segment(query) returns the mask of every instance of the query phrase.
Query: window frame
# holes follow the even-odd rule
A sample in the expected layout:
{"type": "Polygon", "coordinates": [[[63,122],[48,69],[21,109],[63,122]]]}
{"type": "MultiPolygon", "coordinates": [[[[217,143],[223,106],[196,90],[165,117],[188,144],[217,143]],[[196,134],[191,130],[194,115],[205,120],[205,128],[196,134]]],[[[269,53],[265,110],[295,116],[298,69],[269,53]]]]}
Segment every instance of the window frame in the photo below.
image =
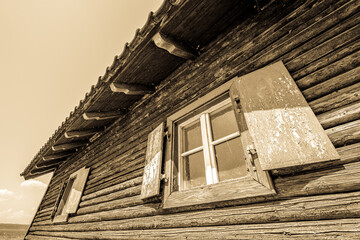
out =
{"type": "MultiPolygon", "coordinates": [[[[268,173],[264,173],[267,177],[257,180],[250,174],[247,176],[225,181],[184,190],[180,190],[174,191],[175,182],[179,171],[175,167],[174,159],[175,159],[175,141],[174,137],[175,125],[179,120],[193,111],[221,96],[228,93],[231,85],[235,81],[232,79],[186,106],[181,109],[167,118],[166,127],[167,125],[168,136],[165,145],[165,174],[168,181],[166,181],[164,190],[163,207],[165,209],[188,206],[232,200],[244,198],[271,195],[277,194],[268,173]],[[265,179],[265,183],[261,182],[265,179]]],[[[247,166],[252,169],[254,166],[247,166]]],[[[263,172],[261,169],[256,170],[263,172]]]]}
{"type": "MultiPolygon", "coordinates": [[[[199,121],[200,125],[200,129],[202,142],[202,145],[193,149],[186,151],[187,152],[178,151],[177,158],[179,162],[178,180],[179,190],[185,190],[184,183],[184,157],[188,156],[201,151],[206,152],[204,155],[205,177],[206,181],[206,185],[220,183],[215,152],[215,146],[231,140],[235,138],[240,137],[240,133],[237,128],[237,131],[227,135],[219,138],[215,140],[212,140],[213,134],[211,133],[211,129],[210,114],[221,109],[226,108],[230,105],[231,107],[231,101],[230,97],[223,99],[219,102],[212,105],[210,101],[211,106],[203,111],[191,117],[185,121],[178,124],[177,128],[178,144],[177,148],[182,149],[182,140],[183,136],[182,132],[183,128],[190,125],[195,122],[199,121]],[[210,171],[206,170],[209,169],[210,171]]],[[[221,97],[224,95],[220,95],[220,99],[221,97]]],[[[205,103],[205,105],[209,103],[205,103]]]]}

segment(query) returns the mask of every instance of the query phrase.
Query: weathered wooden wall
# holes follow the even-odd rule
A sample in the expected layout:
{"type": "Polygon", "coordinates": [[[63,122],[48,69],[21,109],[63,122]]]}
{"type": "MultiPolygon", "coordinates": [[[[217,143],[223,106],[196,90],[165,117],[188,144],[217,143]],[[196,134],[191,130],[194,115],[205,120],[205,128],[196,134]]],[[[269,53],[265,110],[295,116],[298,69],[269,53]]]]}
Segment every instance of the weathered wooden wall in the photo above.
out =
{"type": "Polygon", "coordinates": [[[146,97],[133,109],[128,118],[117,122],[90,146],[56,171],[38,211],[26,239],[188,239],[286,239],[290,237],[297,239],[360,239],[360,64],[360,0],[330,0],[310,1],[274,1],[266,8],[222,35],[202,50],[202,54],[195,61],[188,61],[162,82],[154,95],[146,97]],[[341,156],[341,161],[329,164],[318,170],[303,170],[295,175],[280,171],[272,173],[278,195],[273,197],[261,197],[164,211],[159,206],[162,201],[144,202],[140,199],[141,184],[146,150],[147,134],[168,116],[192,101],[237,75],[243,75],[278,60],[282,60],[295,80],[341,156]],[[52,225],[50,216],[62,183],[71,173],[86,165],[92,169],[77,214],[69,219],[69,223],[52,225]]]}

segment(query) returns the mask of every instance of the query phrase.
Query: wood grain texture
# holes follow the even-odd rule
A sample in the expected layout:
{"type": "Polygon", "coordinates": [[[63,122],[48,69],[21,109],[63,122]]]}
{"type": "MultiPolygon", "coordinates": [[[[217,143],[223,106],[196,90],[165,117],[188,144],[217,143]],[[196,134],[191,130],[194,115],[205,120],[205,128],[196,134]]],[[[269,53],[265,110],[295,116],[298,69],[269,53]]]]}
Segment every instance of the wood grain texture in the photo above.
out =
{"type": "Polygon", "coordinates": [[[332,110],[318,115],[317,117],[319,121],[323,127],[325,129],[339,125],[345,123],[358,119],[360,119],[360,101],[358,101],[348,105],[338,108],[332,110]]]}
{"type": "Polygon", "coordinates": [[[262,170],[272,170],[287,167],[291,167],[319,162],[330,161],[340,159],[338,154],[327,136],[290,75],[282,62],[278,62],[236,79],[232,87],[236,90],[244,116],[255,146],[259,159],[262,170]]]}
{"type": "Polygon", "coordinates": [[[161,169],[162,165],[163,153],[164,129],[164,123],[162,123],[154,129],[148,136],[147,148],[146,153],[144,173],[143,178],[141,192],[141,199],[145,199],[151,197],[159,195],[160,191],[161,169]]]}

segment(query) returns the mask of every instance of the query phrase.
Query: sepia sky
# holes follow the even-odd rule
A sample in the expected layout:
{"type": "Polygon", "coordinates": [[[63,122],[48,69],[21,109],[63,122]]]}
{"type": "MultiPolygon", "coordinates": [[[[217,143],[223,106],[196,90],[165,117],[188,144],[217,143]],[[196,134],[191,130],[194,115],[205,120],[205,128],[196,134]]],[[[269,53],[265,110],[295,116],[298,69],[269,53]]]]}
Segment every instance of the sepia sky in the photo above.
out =
{"type": "Polygon", "coordinates": [[[135,30],[142,27],[146,22],[149,12],[157,10],[163,0],[0,0],[0,152],[0,223],[16,223],[29,224],[39,204],[50,178],[51,174],[25,182],[20,174],[48,139],[90,89],[91,85],[97,83],[98,76],[103,75],[107,66],[111,65],[114,57],[122,52],[125,42],[130,42],[135,34],[135,30]]]}

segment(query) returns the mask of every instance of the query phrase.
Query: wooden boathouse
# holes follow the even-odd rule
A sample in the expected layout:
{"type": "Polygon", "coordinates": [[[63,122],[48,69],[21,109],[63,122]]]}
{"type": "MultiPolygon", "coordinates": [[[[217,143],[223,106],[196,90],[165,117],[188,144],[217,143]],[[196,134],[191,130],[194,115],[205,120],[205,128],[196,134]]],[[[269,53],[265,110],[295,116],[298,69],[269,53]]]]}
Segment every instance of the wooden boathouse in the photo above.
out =
{"type": "Polygon", "coordinates": [[[137,30],[134,38],[114,60],[112,64],[40,150],[21,175],[27,180],[53,171],[53,176],[25,237],[29,240],[102,239],[360,239],[360,0],[165,0],[156,13],[150,13],[148,20],[142,28],[137,30]]]}

